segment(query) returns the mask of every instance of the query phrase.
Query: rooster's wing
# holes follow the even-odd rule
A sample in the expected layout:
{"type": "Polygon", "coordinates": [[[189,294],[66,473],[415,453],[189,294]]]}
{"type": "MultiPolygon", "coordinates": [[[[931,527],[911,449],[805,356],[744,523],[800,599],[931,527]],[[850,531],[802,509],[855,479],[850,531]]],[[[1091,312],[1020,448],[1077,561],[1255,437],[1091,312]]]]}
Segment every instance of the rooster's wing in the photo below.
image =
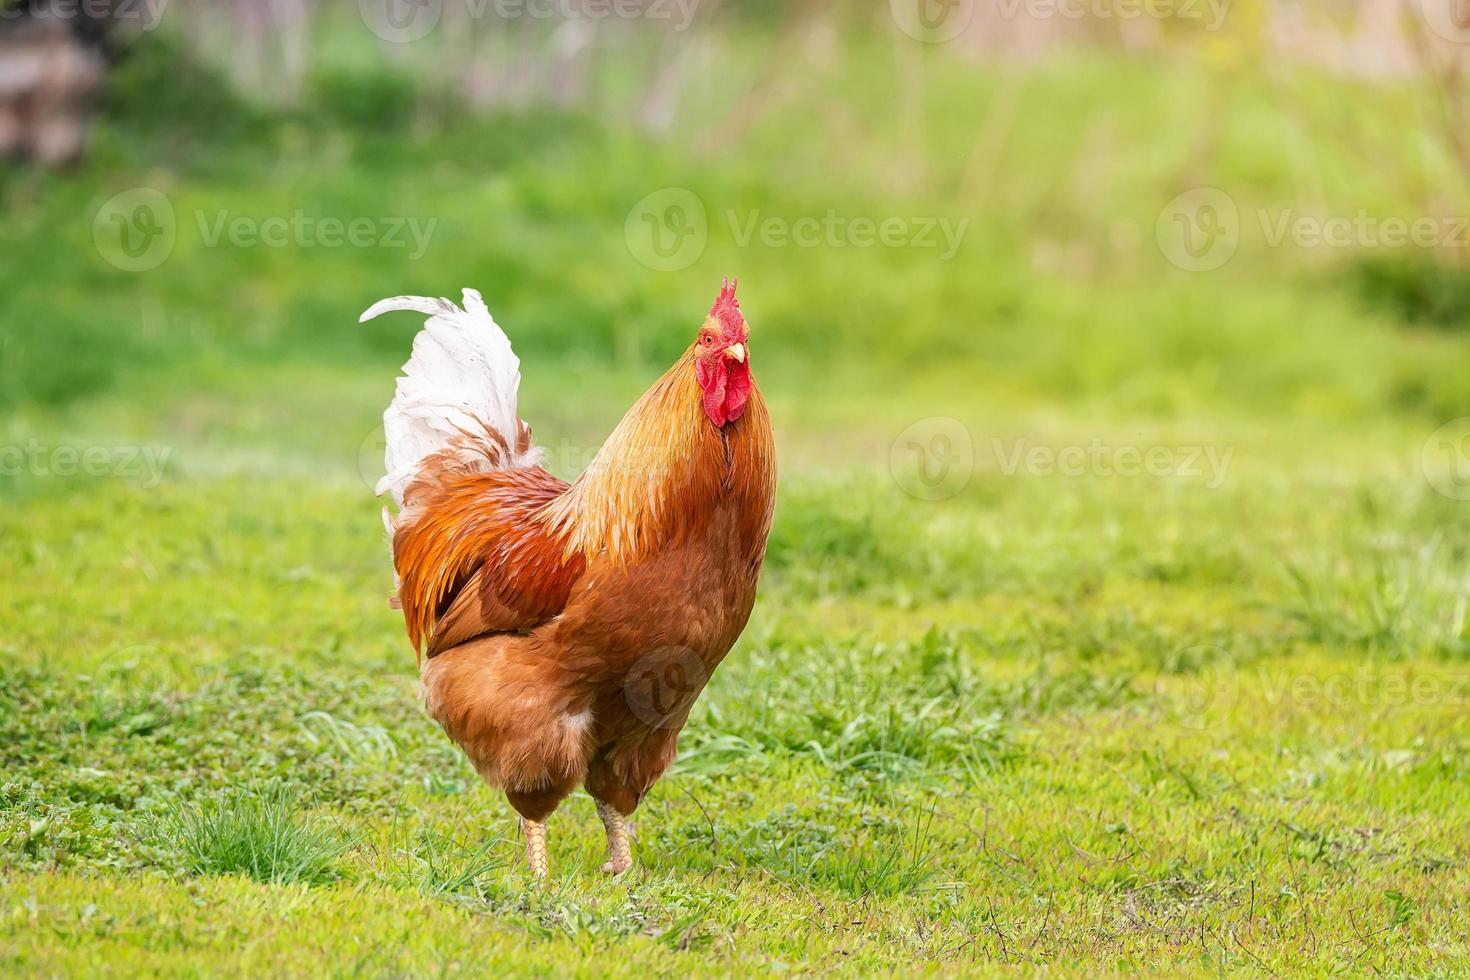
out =
{"type": "Polygon", "coordinates": [[[394,562],[400,578],[398,593],[411,641],[431,656],[486,633],[530,630],[561,612],[573,584],[585,569],[581,555],[566,556],[564,540],[534,516],[542,507],[565,491],[568,485],[539,466],[447,477],[421,496],[413,496],[412,520],[398,522],[393,541],[394,562]]]}

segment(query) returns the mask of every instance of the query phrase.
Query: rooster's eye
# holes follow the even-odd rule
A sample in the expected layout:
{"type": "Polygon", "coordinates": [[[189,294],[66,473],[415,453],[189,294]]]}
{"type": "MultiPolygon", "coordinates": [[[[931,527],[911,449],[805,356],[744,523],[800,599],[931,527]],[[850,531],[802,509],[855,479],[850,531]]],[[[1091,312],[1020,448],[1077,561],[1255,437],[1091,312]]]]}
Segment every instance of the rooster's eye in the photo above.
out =
{"type": "Polygon", "coordinates": [[[714,342],[714,338],[710,335],[706,335],[702,338],[702,342],[707,346],[711,346],[714,342]]]}

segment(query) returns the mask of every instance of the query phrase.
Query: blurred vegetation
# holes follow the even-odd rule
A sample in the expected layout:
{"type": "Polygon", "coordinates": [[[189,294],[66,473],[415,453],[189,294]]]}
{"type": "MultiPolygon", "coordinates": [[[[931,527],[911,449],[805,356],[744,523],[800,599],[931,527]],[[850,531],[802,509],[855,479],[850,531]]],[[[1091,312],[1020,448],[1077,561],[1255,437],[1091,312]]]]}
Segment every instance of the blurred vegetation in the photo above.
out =
{"type": "Polygon", "coordinates": [[[1367,304],[1400,322],[1411,324],[1425,324],[1455,330],[1470,330],[1470,273],[1464,269],[1421,258],[1373,258],[1360,261],[1347,269],[1349,280],[1355,282],[1363,299],[1367,304]]]}
{"type": "Polygon", "coordinates": [[[117,72],[83,173],[43,177],[13,169],[0,178],[11,286],[4,295],[0,402],[58,406],[135,381],[161,393],[209,363],[386,365],[403,351],[399,331],[361,328],[345,315],[385,288],[453,294],[463,282],[482,286],[527,359],[582,357],[644,370],[670,358],[719,275],[739,272],[757,297],[767,371],[825,358],[844,375],[964,370],[971,383],[1043,404],[1077,402],[1119,414],[1320,412],[1346,421],[1405,411],[1426,419],[1470,412],[1461,377],[1470,360],[1464,341],[1415,326],[1463,321],[1464,267],[1430,253],[1268,246],[1255,214],[1415,214],[1424,193],[1467,203],[1451,154],[1403,124],[1431,95],[1408,81],[1372,85],[1202,67],[1161,53],[1128,62],[1078,51],[1032,64],[967,59],[942,46],[895,47],[891,39],[852,25],[839,43],[814,30],[772,46],[748,29],[698,32],[699,66],[681,76],[678,121],[658,135],[618,123],[618,92],[640,91],[645,70],[638,42],[599,52],[600,106],[474,108],[432,76],[367,57],[373,39],[328,19],[302,93],[284,107],[237,93],[217,67],[165,30],[141,38],[117,72]],[[398,248],[207,248],[201,232],[222,212],[260,220],[299,211],[318,216],[413,216],[437,222],[427,257],[412,264],[398,248]],[[969,218],[960,253],[943,263],[929,249],[742,247],[735,231],[753,212],[790,221],[831,211],[845,216],[969,218]],[[179,216],[178,247],[163,267],[140,275],[110,268],[91,245],[90,217],[111,193],[142,184],[165,191],[179,216]],[[1242,246],[1222,270],[1192,275],[1169,265],[1154,240],[1159,209],[1177,192],[1203,185],[1225,188],[1241,209],[1242,246]],[[710,211],[710,243],[699,263],[679,274],[653,273],[634,262],[622,238],[623,218],[643,195],[668,185],[693,189],[710,211]],[[1317,277],[1323,262],[1342,275],[1317,277]]]}

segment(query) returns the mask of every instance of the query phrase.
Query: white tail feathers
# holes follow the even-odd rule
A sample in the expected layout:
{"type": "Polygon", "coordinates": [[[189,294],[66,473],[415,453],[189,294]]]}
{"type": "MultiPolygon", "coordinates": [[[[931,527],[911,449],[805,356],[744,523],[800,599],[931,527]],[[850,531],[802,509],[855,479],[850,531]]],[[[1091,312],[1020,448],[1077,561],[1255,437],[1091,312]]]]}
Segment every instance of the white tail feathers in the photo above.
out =
{"type": "Polygon", "coordinates": [[[485,461],[503,466],[531,465],[540,458],[536,450],[517,451],[521,426],[516,412],[520,365],[507,336],[494,321],[477,290],[463,290],[463,310],[447,299],[409,296],[380,300],[361,315],[362,323],[389,311],[412,310],[430,317],[414,339],[411,358],[403,365],[393,400],[384,413],[386,475],[378,482],[376,493],[390,491],[395,502],[402,508],[404,491],[428,455],[443,451],[488,427],[501,437],[509,451],[501,459],[485,461]]]}

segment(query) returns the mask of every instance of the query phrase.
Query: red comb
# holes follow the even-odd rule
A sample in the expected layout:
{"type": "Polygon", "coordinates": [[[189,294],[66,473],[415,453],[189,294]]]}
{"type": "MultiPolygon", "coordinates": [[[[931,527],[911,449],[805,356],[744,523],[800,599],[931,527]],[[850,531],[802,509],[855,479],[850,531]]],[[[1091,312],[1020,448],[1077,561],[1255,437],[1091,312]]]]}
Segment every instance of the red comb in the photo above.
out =
{"type": "Polygon", "coordinates": [[[737,279],[726,278],[722,282],[722,288],[710,311],[710,316],[716,318],[728,330],[743,332],[746,326],[736,297],[737,279]]]}

